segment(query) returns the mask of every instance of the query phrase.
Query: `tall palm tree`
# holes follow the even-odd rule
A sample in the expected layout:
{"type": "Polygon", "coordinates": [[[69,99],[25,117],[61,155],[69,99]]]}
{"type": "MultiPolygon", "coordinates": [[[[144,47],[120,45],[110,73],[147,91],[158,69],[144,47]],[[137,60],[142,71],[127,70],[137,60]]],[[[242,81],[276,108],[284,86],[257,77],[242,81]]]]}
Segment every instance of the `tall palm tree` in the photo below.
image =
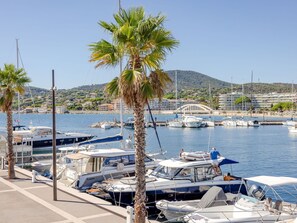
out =
{"type": "Polygon", "coordinates": [[[133,8],[129,10],[120,10],[120,12],[114,15],[115,23],[109,23],[102,21],[98,22],[100,26],[111,34],[112,41],[101,40],[90,45],[91,55],[91,62],[96,62],[96,67],[107,66],[115,67],[122,62],[125,64],[124,70],[106,86],[106,90],[109,94],[121,97],[128,107],[133,108],[134,114],[134,131],[136,162],[136,186],[134,210],[135,210],[135,222],[140,223],[145,222],[146,211],[145,206],[146,197],[145,188],[145,165],[144,161],[146,141],[145,140],[144,117],[144,109],[149,99],[156,97],[161,99],[164,93],[164,89],[171,80],[167,74],[161,70],[161,64],[166,58],[167,53],[173,49],[178,45],[178,41],[174,39],[170,31],[164,29],[164,23],[165,17],[160,14],[154,17],[145,15],[144,8],[133,8]]]}
{"type": "Polygon", "coordinates": [[[9,179],[15,178],[14,164],[15,164],[13,148],[13,127],[12,106],[13,100],[17,92],[18,93],[23,94],[25,91],[25,84],[29,83],[30,79],[26,76],[26,72],[22,69],[16,69],[13,64],[5,64],[3,70],[0,69],[0,106],[3,112],[6,112],[7,118],[7,132],[8,154],[8,175],[9,179]]]}

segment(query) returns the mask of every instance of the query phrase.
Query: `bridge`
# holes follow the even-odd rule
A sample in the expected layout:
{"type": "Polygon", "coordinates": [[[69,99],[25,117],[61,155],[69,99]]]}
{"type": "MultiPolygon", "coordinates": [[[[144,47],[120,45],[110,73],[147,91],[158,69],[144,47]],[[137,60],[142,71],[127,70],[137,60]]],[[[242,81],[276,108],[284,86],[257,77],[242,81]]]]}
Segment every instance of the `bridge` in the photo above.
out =
{"type": "Polygon", "coordinates": [[[214,111],[211,108],[205,105],[201,104],[187,104],[182,106],[178,108],[177,108],[175,112],[177,113],[184,114],[210,114],[214,111]]]}

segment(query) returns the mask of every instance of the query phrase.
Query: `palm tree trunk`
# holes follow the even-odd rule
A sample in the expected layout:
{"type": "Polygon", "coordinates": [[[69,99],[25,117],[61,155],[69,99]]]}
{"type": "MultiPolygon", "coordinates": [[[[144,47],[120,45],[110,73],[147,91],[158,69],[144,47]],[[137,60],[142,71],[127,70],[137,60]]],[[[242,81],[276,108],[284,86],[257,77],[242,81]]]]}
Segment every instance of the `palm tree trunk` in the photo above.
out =
{"type": "Polygon", "coordinates": [[[136,176],[136,185],[134,211],[135,209],[135,223],[145,223],[146,211],[145,205],[146,199],[146,189],[145,176],[146,172],[145,165],[145,149],[146,141],[145,143],[144,114],[144,105],[141,101],[136,99],[134,105],[134,117],[135,121],[134,126],[135,151],[136,159],[136,170],[135,168],[136,176]]]}
{"type": "Polygon", "coordinates": [[[8,178],[11,179],[15,178],[15,172],[14,167],[15,161],[14,157],[13,144],[13,125],[12,110],[11,105],[9,109],[8,107],[6,114],[7,114],[7,135],[8,153],[8,178]]]}

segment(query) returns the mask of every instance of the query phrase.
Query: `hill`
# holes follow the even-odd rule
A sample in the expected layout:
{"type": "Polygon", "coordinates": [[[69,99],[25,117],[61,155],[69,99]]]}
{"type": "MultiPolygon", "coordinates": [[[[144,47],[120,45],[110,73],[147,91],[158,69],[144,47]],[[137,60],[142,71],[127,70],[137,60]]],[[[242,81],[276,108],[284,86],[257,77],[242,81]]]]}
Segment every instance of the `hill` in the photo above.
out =
{"type": "Polygon", "coordinates": [[[177,86],[178,90],[182,89],[187,90],[187,89],[202,88],[208,88],[210,84],[211,88],[225,88],[230,87],[230,83],[219,80],[198,72],[193,71],[173,70],[168,70],[170,71],[166,71],[169,75],[171,79],[173,82],[173,86],[169,87],[174,89],[175,81],[175,73],[177,73],[177,86]]]}

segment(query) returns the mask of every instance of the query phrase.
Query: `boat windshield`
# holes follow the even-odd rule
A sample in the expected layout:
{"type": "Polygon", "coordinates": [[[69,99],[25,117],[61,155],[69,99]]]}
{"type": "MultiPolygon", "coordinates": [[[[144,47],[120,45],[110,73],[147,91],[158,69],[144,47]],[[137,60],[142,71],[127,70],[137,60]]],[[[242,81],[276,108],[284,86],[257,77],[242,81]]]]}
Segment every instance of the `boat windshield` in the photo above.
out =
{"type": "Polygon", "coordinates": [[[153,176],[169,179],[171,179],[175,176],[178,171],[180,171],[180,168],[169,167],[160,165],[150,174],[153,176]]]}

